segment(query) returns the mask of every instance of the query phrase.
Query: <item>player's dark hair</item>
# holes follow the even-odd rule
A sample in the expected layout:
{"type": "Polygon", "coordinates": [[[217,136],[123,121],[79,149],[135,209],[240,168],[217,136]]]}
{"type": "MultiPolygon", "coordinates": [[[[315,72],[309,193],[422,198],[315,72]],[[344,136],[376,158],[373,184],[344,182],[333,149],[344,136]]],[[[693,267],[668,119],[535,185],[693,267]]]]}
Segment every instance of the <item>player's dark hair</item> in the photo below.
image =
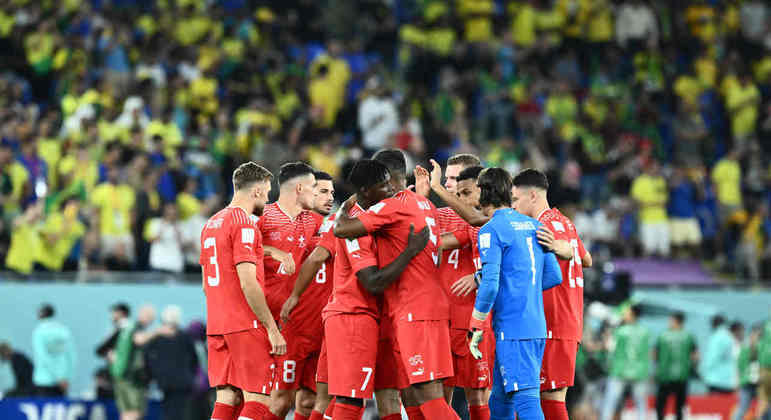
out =
{"type": "Polygon", "coordinates": [[[55,315],[55,311],[54,307],[50,304],[46,303],[41,306],[39,312],[40,318],[50,318],[54,316],[55,315]]]}
{"type": "Polygon", "coordinates": [[[355,186],[357,190],[367,189],[375,185],[387,181],[389,174],[389,170],[387,166],[375,160],[367,159],[362,159],[354,164],[348,177],[348,181],[355,186]]]}
{"type": "Polygon", "coordinates": [[[406,178],[406,159],[402,151],[398,149],[381,149],[373,155],[372,159],[386,166],[392,177],[397,177],[395,176],[406,178]]]}
{"type": "Polygon", "coordinates": [[[513,185],[519,188],[522,187],[531,187],[544,190],[548,190],[549,184],[547,177],[544,173],[535,169],[529,168],[521,171],[513,178],[513,185]]]}
{"type": "Polygon", "coordinates": [[[734,334],[739,332],[740,331],[744,330],[744,325],[739,321],[735,321],[730,324],[729,330],[734,334]]]}
{"type": "Polygon", "coordinates": [[[642,306],[638,304],[633,304],[629,309],[636,319],[638,319],[640,316],[642,312],[642,306]]]}
{"type": "Polygon", "coordinates": [[[725,319],[723,315],[719,314],[714,316],[713,316],[711,320],[711,324],[713,329],[717,328],[721,326],[725,323],[725,319]]]}
{"type": "Polygon", "coordinates": [[[329,174],[323,171],[314,171],[314,176],[317,181],[323,180],[328,181],[333,181],[333,177],[329,174]]]}
{"type": "Polygon", "coordinates": [[[234,189],[237,191],[243,190],[258,182],[269,181],[273,179],[273,174],[265,168],[251,161],[242,164],[235,169],[232,178],[234,189]]]}
{"type": "Polygon", "coordinates": [[[460,172],[457,178],[458,182],[470,179],[477,180],[481,171],[484,169],[482,166],[472,166],[468,167],[460,172]]]}
{"type": "Polygon", "coordinates": [[[111,306],[111,310],[123,313],[126,317],[130,316],[130,308],[127,303],[121,302],[119,302],[111,306]]]}
{"type": "Polygon", "coordinates": [[[512,191],[512,183],[510,175],[505,169],[499,168],[488,168],[481,171],[478,177],[477,184],[480,188],[480,198],[479,203],[481,207],[491,206],[496,208],[501,207],[510,207],[512,202],[511,189],[512,191]]]}
{"type": "Polygon", "coordinates": [[[284,185],[287,182],[299,177],[305,176],[309,174],[314,174],[314,170],[311,166],[304,162],[297,161],[295,162],[289,162],[282,165],[279,170],[278,181],[280,186],[284,185]]]}
{"type": "Polygon", "coordinates": [[[466,167],[466,168],[474,166],[481,166],[481,160],[476,156],[472,154],[465,153],[463,154],[457,154],[450,157],[447,161],[447,165],[460,165],[466,167]]]}
{"type": "Polygon", "coordinates": [[[681,311],[676,311],[671,315],[673,319],[675,319],[678,323],[682,325],[684,323],[685,319],[685,313],[681,311]]]}

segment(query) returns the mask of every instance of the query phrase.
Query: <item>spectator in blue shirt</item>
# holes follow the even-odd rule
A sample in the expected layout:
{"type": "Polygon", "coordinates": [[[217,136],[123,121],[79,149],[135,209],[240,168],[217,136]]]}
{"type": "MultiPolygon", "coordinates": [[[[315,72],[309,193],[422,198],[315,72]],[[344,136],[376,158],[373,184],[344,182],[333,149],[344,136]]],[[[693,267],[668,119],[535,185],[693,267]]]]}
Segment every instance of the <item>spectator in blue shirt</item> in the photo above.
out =
{"type": "Polygon", "coordinates": [[[38,395],[46,397],[65,396],[74,375],[76,362],[76,351],[74,341],[70,329],[57,321],[53,319],[55,312],[54,308],[49,304],[44,304],[39,310],[38,315],[40,322],[34,330],[32,337],[34,366],[33,381],[38,395]]]}
{"type": "Polygon", "coordinates": [[[697,188],[693,182],[687,175],[685,167],[676,167],[670,182],[669,207],[670,235],[672,247],[674,248],[674,255],[696,257],[700,256],[700,248],[702,240],[702,234],[696,212],[697,200],[697,188]]]}

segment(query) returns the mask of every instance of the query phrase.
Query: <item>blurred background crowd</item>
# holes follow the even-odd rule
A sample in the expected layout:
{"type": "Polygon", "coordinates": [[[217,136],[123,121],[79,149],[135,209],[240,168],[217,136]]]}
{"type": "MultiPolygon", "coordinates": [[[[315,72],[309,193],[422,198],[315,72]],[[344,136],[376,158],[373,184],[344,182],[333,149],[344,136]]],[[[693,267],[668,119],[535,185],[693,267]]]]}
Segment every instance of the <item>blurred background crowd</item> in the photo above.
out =
{"type": "Polygon", "coordinates": [[[229,197],[232,168],[249,158],[275,170],[283,161],[301,159],[336,177],[339,200],[346,198],[345,174],[350,162],[383,147],[401,147],[415,164],[432,157],[441,162],[456,152],[477,152],[487,163],[515,171],[530,166],[548,171],[552,183],[550,202],[572,216],[585,242],[596,255],[700,259],[712,269],[757,281],[771,277],[771,167],[771,6],[764,0],[525,0],[284,0],[79,0],[49,1],[7,0],[0,12],[0,260],[6,268],[26,275],[34,270],[197,270],[198,234],[207,217],[229,197]]]}

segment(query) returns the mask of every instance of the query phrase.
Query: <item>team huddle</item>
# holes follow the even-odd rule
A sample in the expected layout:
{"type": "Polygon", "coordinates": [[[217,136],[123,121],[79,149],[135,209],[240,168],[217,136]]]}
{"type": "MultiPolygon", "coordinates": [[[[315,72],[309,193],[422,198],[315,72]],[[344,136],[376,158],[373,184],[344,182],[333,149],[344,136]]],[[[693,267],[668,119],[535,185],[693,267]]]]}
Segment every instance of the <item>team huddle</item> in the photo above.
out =
{"type": "Polygon", "coordinates": [[[547,203],[547,176],[530,168],[512,177],[504,168],[481,168],[479,158],[465,153],[449,158],[445,171],[433,160],[431,172],[419,166],[414,170],[415,184],[408,188],[406,160],[401,150],[388,149],[355,163],[347,179],[356,191],[333,215],[334,187],[331,177],[301,162],[283,164],[278,173],[279,199],[267,205],[273,174],[251,161],[238,167],[233,174],[234,195],[230,205],[210,218],[201,235],[202,286],[206,295],[209,379],[218,394],[211,420],[283,419],[294,405],[294,419],[360,420],[366,399],[375,398],[381,420],[402,419],[402,407],[410,419],[459,419],[449,404],[455,387],[464,389],[471,419],[550,419],[568,420],[564,394],[573,383],[577,350],[582,335],[583,293],[582,268],[592,263],[571,221],[547,203]],[[437,209],[427,197],[432,191],[449,206],[437,209]]]}

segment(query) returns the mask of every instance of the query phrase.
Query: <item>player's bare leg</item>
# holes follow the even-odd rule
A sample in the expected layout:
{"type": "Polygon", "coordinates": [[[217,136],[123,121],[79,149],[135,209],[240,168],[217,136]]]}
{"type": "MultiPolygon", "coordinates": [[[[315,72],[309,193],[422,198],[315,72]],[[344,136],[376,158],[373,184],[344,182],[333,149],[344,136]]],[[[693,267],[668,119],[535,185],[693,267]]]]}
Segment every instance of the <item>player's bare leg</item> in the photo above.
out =
{"type": "Polygon", "coordinates": [[[378,413],[379,417],[383,420],[401,419],[401,401],[399,395],[399,391],[395,389],[383,389],[375,391],[375,396],[377,403],[378,413]]]}
{"type": "MultiPolygon", "coordinates": [[[[228,385],[229,386],[221,386],[216,388],[216,403],[211,418],[214,419],[234,419],[236,407],[242,402],[241,391],[238,389],[228,385]]],[[[122,415],[120,420],[127,420],[122,415]]]]}
{"type": "Polygon", "coordinates": [[[305,388],[301,388],[301,389],[297,391],[295,401],[295,419],[301,420],[309,417],[315,405],[316,399],[316,394],[311,390],[305,388]]]}
{"type": "Polygon", "coordinates": [[[541,398],[542,411],[546,420],[568,420],[568,413],[565,404],[567,391],[567,387],[560,388],[550,391],[543,391],[540,396],[541,398]]]}
{"type": "Polygon", "coordinates": [[[416,392],[412,387],[408,387],[408,388],[401,390],[402,403],[403,403],[408,416],[409,420],[420,420],[425,419],[421,410],[420,407],[421,404],[417,397],[416,392]]]}
{"type": "Polygon", "coordinates": [[[316,385],[317,392],[312,412],[325,413],[330,405],[333,398],[328,392],[328,384],[319,382],[316,385]]]}
{"type": "Polygon", "coordinates": [[[454,393],[454,387],[448,386],[444,386],[444,397],[448,404],[452,404],[453,397],[454,393]]]}
{"type": "Polygon", "coordinates": [[[443,384],[440,380],[426,382],[412,385],[411,387],[420,406],[421,411],[426,419],[460,419],[457,415],[444,399],[443,384]]]}
{"type": "Polygon", "coordinates": [[[291,390],[274,390],[270,393],[270,412],[275,416],[281,419],[286,417],[290,409],[295,396],[295,391],[291,390]]]}
{"type": "Polygon", "coordinates": [[[468,405],[469,412],[471,420],[483,419],[484,420],[489,420],[490,414],[488,404],[490,394],[490,390],[486,388],[479,388],[475,389],[471,388],[464,389],[468,405]]]}

